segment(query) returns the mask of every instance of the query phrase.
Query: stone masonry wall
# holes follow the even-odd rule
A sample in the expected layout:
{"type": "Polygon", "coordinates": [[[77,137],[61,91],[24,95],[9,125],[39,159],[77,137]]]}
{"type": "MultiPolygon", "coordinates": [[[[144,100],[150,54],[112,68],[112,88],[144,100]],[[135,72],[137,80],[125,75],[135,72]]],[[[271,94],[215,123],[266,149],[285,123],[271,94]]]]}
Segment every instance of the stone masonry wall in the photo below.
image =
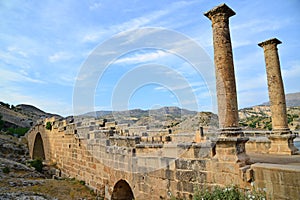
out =
{"type": "Polygon", "coordinates": [[[241,185],[244,187],[248,187],[250,183],[244,180],[243,175],[246,169],[240,169],[239,165],[227,163],[227,169],[220,165],[216,159],[213,159],[215,144],[209,141],[203,141],[199,143],[190,142],[180,143],[169,141],[163,139],[158,141],[150,139],[146,142],[142,143],[139,137],[127,137],[115,135],[112,136],[96,123],[88,124],[81,126],[63,121],[55,121],[55,119],[48,119],[33,128],[27,136],[31,155],[33,151],[35,136],[40,132],[44,144],[46,163],[55,164],[61,171],[61,175],[65,177],[70,177],[85,181],[86,185],[94,189],[107,199],[110,199],[115,185],[120,180],[126,180],[130,186],[136,199],[170,199],[172,196],[187,199],[191,199],[196,189],[218,185],[223,186],[233,184],[241,185]],[[51,131],[44,128],[47,121],[51,121],[53,125],[51,131]]]}
{"type": "Polygon", "coordinates": [[[254,182],[256,187],[265,189],[267,194],[267,199],[271,200],[274,199],[274,200],[279,199],[283,200],[294,199],[299,199],[300,195],[300,170],[299,166],[295,165],[282,165],[274,164],[258,163],[251,166],[254,172],[255,180],[254,182]]]}

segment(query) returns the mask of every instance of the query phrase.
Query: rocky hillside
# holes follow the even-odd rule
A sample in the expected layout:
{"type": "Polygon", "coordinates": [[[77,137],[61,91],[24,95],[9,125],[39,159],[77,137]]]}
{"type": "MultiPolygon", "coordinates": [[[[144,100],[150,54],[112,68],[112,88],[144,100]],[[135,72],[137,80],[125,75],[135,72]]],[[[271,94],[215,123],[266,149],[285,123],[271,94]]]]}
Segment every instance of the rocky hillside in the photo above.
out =
{"type": "Polygon", "coordinates": [[[5,128],[12,127],[31,127],[37,120],[41,118],[45,118],[55,116],[59,117],[58,115],[47,113],[31,105],[29,105],[21,104],[16,106],[7,104],[8,103],[0,102],[0,114],[2,117],[2,119],[5,123],[5,128]]]}
{"type": "MultiPolygon", "coordinates": [[[[260,105],[255,106],[239,110],[239,113],[240,125],[251,129],[257,129],[272,130],[271,113],[269,102],[267,102],[260,105]]],[[[300,92],[296,93],[294,93],[286,94],[287,114],[289,128],[292,130],[299,130],[300,128],[300,92]]]]}
{"type": "Polygon", "coordinates": [[[198,113],[192,116],[188,116],[185,120],[178,124],[178,128],[182,130],[190,131],[194,131],[199,130],[199,127],[208,127],[213,129],[218,128],[218,117],[216,114],[209,112],[198,112],[198,113]]]}
{"type": "MultiPolygon", "coordinates": [[[[270,106],[266,105],[262,105],[260,106],[256,106],[239,110],[239,113],[240,125],[252,129],[259,129],[270,130],[272,129],[271,114],[270,106]]],[[[287,107],[287,117],[289,128],[292,130],[299,130],[300,128],[300,106],[298,107],[287,107]]]]}
{"type": "Polygon", "coordinates": [[[151,129],[152,128],[161,128],[172,127],[177,125],[185,120],[189,117],[191,117],[197,114],[197,112],[184,109],[176,107],[164,107],[157,109],[147,110],[135,109],[127,111],[100,111],[88,113],[82,116],[95,116],[96,112],[97,117],[101,119],[105,119],[108,121],[116,121],[121,124],[126,123],[136,126],[147,126],[151,129]]]}

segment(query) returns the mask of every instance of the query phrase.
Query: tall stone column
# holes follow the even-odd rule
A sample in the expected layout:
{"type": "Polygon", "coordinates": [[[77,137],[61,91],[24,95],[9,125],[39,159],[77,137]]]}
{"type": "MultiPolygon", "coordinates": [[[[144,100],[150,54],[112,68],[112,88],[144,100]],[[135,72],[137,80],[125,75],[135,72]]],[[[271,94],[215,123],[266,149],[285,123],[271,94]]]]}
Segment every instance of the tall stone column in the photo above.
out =
{"type": "MultiPolygon", "coordinates": [[[[236,13],[225,4],[222,4],[203,14],[212,21],[213,36],[214,56],[216,79],[217,98],[218,104],[219,128],[219,132],[220,136],[216,139],[215,154],[215,162],[213,162],[216,166],[212,169],[216,169],[215,174],[216,175],[214,181],[218,182],[222,182],[222,180],[218,181],[219,177],[218,174],[223,170],[218,167],[233,164],[231,165],[240,167],[245,165],[247,160],[249,159],[245,151],[245,142],[249,139],[242,137],[243,133],[239,127],[238,118],[238,110],[236,88],[234,69],[231,41],[229,27],[229,18],[236,13]]],[[[237,171],[232,171],[233,175],[237,171]]],[[[232,167],[232,169],[236,169],[236,167],[232,167]]]]}
{"type": "Polygon", "coordinates": [[[280,63],[278,53],[277,45],[282,43],[277,38],[273,38],[257,44],[264,49],[267,76],[269,97],[270,101],[270,105],[272,114],[272,134],[269,138],[271,141],[271,147],[268,153],[277,154],[294,154],[297,150],[293,144],[293,140],[295,136],[291,134],[291,132],[288,127],[286,105],[285,96],[283,83],[280,68],[280,63]]]}
{"type": "Polygon", "coordinates": [[[239,130],[238,117],[238,110],[235,79],[232,49],[229,27],[229,18],[236,13],[225,4],[222,4],[203,14],[212,21],[213,36],[214,56],[216,79],[217,92],[218,108],[219,126],[221,134],[230,134],[236,135],[240,133],[236,130],[239,130]]]}

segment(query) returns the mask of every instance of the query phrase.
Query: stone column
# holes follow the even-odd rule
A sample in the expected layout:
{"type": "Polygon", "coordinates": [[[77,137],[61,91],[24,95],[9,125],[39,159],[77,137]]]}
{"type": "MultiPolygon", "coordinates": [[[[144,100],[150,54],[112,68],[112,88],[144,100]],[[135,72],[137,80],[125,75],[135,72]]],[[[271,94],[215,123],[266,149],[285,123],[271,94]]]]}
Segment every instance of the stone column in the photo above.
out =
{"type": "Polygon", "coordinates": [[[239,127],[238,120],[238,110],[235,77],[230,34],[229,27],[229,18],[236,13],[225,4],[222,4],[203,14],[212,21],[215,69],[216,77],[216,84],[218,105],[219,127],[219,132],[220,136],[214,141],[216,144],[214,151],[215,151],[215,155],[212,161],[212,182],[215,182],[223,184],[232,184],[230,183],[233,179],[237,181],[240,179],[236,176],[238,168],[246,165],[248,158],[245,151],[245,142],[249,139],[242,137],[243,133],[239,127]],[[221,175],[223,172],[222,166],[232,166],[226,173],[232,174],[232,179],[225,183],[222,177],[226,174],[221,175]]]}
{"type": "Polygon", "coordinates": [[[269,97],[272,116],[272,134],[269,138],[271,141],[271,147],[268,153],[277,154],[294,154],[297,149],[293,146],[293,140],[295,136],[291,134],[291,132],[288,127],[286,105],[285,96],[283,83],[280,68],[280,63],[278,53],[277,45],[282,43],[277,38],[273,38],[257,44],[264,49],[267,76],[269,97]]]}
{"type": "Polygon", "coordinates": [[[242,184],[241,178],[244,174],[241,168],[247,165],[248,157],[245,150],[245,144],[248,139],[243,137],[243,134],[239,126],[238,117],[238,109],[235,78],[234,67],[230,34],[229,27],[229,18],[236,13],[224,3],[203,14],[212,21],[215,71],[216,77],[216,85],[218,106],[219,128],[219,137],[212,141],[216,143],[216,144],[212,152],[216,154],[211,161],[211,172],[209,182],[225,185],[233,184],[238,185],[242,184]]]}
{"type": "Polygon", "coordinates": [[[222,4],[203,14],[212,21],[213,36],[214,56],[217,90],[218,108],[219,126],[221,134],[237,134],[239,129],[238,118],[238,110],[235,79],[232,49],[229,27],[229,18],[236,13],[225,4],[222,4]]]}

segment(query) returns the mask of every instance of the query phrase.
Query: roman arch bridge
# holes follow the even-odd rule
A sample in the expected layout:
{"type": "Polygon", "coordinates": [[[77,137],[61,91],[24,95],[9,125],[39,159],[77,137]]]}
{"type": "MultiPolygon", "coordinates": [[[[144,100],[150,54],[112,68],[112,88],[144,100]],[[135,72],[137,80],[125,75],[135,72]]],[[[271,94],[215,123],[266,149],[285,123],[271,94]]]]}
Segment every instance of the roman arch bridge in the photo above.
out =
{"type": "Polygon", "coordinates": [[[52,118],[39,121],[27,134],[30,157],[43,159],[46,164],[54,164],[60,171],[59,176],[76,178],[83,181],[106,199],[169,199],[173,197],[191,199],[196,189],[206,187],[236,185],[244,189],[251,188],[251,183],[255,183],[256,187],[266,188],[268,197],[272,199],[297,199],[300,192],[300,163],[291,165],[276,163],[260,163],[268,160],[269,156],[287,155],[291,158],[299,159],[299,155],[295,155],[297,150],[293,145],[294,136],[288,128],[286,121],[286,112],[283,85],[280,73],[280,68],[276,46],[281,42],[275,38],[258,44],[264,49],[269,85],[269,95],[271,100],[272,122],[273,129],[270,135],[258,140],[254,137],[249,140],[247,136],[239,127],[233,62],[229,28],[229,18],[236,13],[223,3],[204,14],[212,21],[217,84],[219,125],[218,136],[211,140],[201,137],[199,133],[181,134],[173,134],[167,130],[159,131],[146,135],[136,129],[136,134],[130,134],[129,127],[118,125],[114,122],[107,122],[90,118],[84,118],[76,117],[71,121],[52,118]],[[251,161],[251,154],[260,152],[263,159],[259,164],[251,161]],[[51,124],[51,128],[46,128],[46,123],[51,124]]]}

